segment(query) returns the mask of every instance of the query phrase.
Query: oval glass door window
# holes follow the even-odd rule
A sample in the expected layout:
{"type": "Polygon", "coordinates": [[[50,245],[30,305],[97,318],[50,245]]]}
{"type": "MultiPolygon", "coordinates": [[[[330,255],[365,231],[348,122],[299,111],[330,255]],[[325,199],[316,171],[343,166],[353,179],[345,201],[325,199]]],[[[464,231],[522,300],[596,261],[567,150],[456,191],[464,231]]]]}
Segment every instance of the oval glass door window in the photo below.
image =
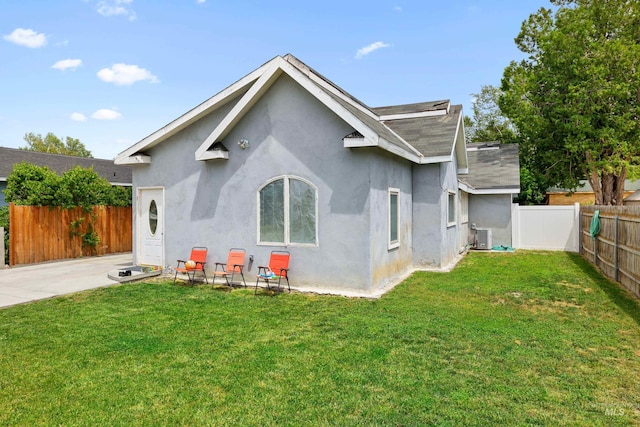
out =
{"type": "Polygon", "coordinates": [[[155,235],[157,229],[158,221],[158,212],[157,205],[155,201],[156,200],[152,200],[149,207],[149,216],[148,214],[149,221],[149,225],[150,231],[152,235],[155,235]]]}

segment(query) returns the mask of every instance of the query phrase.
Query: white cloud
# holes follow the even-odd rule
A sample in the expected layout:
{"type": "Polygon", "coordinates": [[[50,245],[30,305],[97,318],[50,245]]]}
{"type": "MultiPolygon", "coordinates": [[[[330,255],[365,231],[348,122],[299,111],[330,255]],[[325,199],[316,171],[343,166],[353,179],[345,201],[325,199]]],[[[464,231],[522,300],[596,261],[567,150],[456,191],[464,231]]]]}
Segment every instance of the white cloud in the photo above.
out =
{"type": "Polygon", "coordinates": [[[34,30],[29,29],[17,28],[10,34],[4,36],[4,39],[8,41],[13,43],[31,48],[38,48],[47,45],[47,38],[44,34],[35,32],[34,30]]]}
{"type": "Polygon", "coordinates": [[[395,11],[399,13],[403,11],[403,8],[401,6],[397,5],[394,8],[395,11]]]}
{"type": "Polygon", "coordinates": [[[87,121],[87,117],[83,114],[81,113],[75,112],[70,115],[70,119],[74,121],[83,122],[87,121]]]}
{"type": "Polygon", "coordinates": [[[52,67],[52,68],[57,69],[64,71],[68,69],[72,69],[72,70],[82,65],[82,60],[80,59],[64,59],[66,60],[61,60],[56,62],[52,67]]]}
{"type": "Polygon", "coordinates": [[[136,65],[131,65],[120,63],[114,65],[110,68],[104,68],[97,72],[97,76],[103,81],[109,83],[113,83],[117,85],[130,85],[138,81],[142,81],[147,80],[151,83],[159,83],[159,79],[149,71],[136,65]]]}
{"type": "Polygon", "coordinates": [[[198,4],[202,4],[206,2],[206,0],[197,0],[196,1],[198,4]]]}
{"type": "Polygon", "coordinates": [[[356,59],[360,59],[376,50],[383,48],[390,47],[391,45],[387,43],[380,41],[378,41],[373,43],[358,50],[355,56],[356,59]]]}
{"type": "Polygon", "coordinates": [[[102,0],[97,2],[97,9],[98,13],[106,17],[122,15],[127,16],[130,21],[136,20],[136,14],[130,6],[133,0],[102,0]]]}
{"type": "Polygon", "coordinates": [[[92,114],[92,118],[99,120],[113,120],[117,119],[121,117],[121,113],[112,109],[102,109],[98,110],[92,114]]]}

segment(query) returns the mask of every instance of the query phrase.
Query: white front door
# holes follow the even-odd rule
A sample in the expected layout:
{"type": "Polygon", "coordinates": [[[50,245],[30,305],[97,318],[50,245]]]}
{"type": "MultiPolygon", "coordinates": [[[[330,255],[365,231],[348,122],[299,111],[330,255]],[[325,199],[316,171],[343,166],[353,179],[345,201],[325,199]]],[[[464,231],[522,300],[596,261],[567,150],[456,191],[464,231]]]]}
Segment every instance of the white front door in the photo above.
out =
{"type": "Polygon", "coordinates": [[[146,265],[163,266],[164,262],[164,188],[159,188],[142,188],[138,189],[137,218],[137,263],[140,265],[146,265]]]}

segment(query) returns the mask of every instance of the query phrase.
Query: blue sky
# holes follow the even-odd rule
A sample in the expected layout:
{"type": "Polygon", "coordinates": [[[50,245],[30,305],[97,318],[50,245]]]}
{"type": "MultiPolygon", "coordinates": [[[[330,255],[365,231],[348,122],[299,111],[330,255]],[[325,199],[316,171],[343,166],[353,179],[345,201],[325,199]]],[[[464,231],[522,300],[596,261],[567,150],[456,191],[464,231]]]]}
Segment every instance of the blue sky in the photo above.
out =
{"type": "Polygon", "coordinates": [[[291,53],[370,107],[446,99],[464,106],[465,114],[470,115],[472,96],[485,84],[499,85],[503,70],[511,60],[523,58],[513,42],[523,20],[540,7],[549,7],[549,0],[450,0],[293,1],[149,0],[0,0],[0,146],[17,148],[26,145],[22,137],[29,132],[79,138],[95,157],[109,159],[210,97],[275,56],[291,53]]]}

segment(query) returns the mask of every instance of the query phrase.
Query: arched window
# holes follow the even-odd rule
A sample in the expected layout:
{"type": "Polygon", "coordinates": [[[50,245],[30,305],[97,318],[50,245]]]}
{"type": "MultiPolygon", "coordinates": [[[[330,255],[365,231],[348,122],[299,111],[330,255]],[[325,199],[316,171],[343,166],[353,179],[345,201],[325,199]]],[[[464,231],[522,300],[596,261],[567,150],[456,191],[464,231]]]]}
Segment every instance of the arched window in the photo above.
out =
{"type": "Polygon", "coordinates": [[[285,176],[273,179],[260,188],[258,196],[258,238],[260,244],[274,244],[283,245],[298,244],[317,245],[317,190],[312,184],[301,178],[285,176]]]}

